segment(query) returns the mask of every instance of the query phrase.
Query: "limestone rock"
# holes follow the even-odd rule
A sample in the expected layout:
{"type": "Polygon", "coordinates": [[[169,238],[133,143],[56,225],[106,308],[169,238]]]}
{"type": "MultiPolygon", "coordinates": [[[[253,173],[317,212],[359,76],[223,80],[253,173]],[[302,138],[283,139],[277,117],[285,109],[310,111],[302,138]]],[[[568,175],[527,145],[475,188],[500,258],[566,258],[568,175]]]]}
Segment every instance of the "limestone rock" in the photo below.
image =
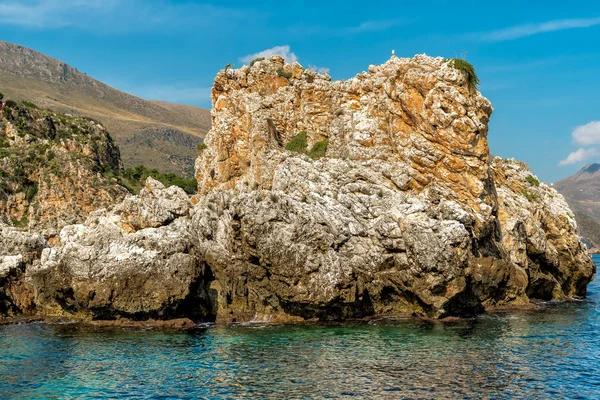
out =
{"type": "Polygon", "coordinates": [[[586,287],[596,269],[578,235],[576,221],[563,196],[555,190],[537,179],[525,164],[518,162],[513,159],[505,160],[495,157],[491,165],[498,188],[499,209],[498,217],[502,230],[502,242],[516,268],[526,269],[529,280],[526,292],[529,297],[541,299],[563,299],[569,296],[581,296],[585,294],[586,287]]]}
{"type": "Polygon", "coordinates": [[[208,147],[195,163],[202,198],[195,211],[193,226],[198,229],[200,245],[215,277],[219,317],[284,314],[309,318],[342,318],[380,314],[412,314],[436,316],[471,314],[487,308],[523,305],[534,299],[562,299],[572,296],[582,296],[596,269],[579,239],[565,203],[555,191],[543,184],[530,189],[538,201],[531,201],[522,190],[531,186],[527,167],[514,162],[490,159],[487,141],[487,124],[492,111],[490,102],[469,86],[466,75],[441,58],[418,56],[412,59],[393,58],[345,82],[334,82],[274,57],[237,70],[220,71],[213,87],[213,127],[205,141],[208,147]],[[317,161],[284,148],[300,131],[306,134],[308,149],[324,139],[329,143],[324,158],[317,161]]]}
{"type": "Polygon", "coordinates": [[[187,316],[199,319],[208,314],[205,287],[206,272],[193,244],[189,222],[187,196],[176,188],[165,189],[160,183],[149,178],[140,195],[126,199],[123,203],[110,210],[101,210],[91,215],[84,225],[74,225],[66,227],[61,231],[59,246],[43,251],[40,268],[27,270],[35,290],[36,302],[39,306],[39,312],[45,315],[61,315],[65,313],[85,318],[104,319],[123,317],[134,319],[166,319],[187,316]]]}
{"type": "Polygon", "coordinates": [[[23,279],[25,271],[27,267],[39,264],[40,257],[42,252],[48,245],[41,235],[37,234],[32,234],[4,225],[0,224],[0,316],[9,314],[11,315],[31,312],[34,308],[31,288],[23,279]]]}
{"type": "Polygon", "coordinates": [[[184,190],[175,186],[167,188],[160,182],[150,177],[146,181],[145,188],[140,192],[138,196],[129,196],[124,202],[117,206],[115,212],[123,216],[122,223],[129,226],[130,231],[136,231],[144,228],[164,226],[177,218],[188,214],[191,204],[190,200],[184,190]]]}

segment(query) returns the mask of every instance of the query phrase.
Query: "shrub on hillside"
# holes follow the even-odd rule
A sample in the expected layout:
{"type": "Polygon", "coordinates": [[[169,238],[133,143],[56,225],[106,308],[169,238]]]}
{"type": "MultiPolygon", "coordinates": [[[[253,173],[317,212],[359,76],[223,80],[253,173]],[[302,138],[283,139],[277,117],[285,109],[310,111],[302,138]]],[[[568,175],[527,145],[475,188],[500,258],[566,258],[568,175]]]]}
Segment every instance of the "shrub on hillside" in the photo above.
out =
{"type": "Polygon", "coordinates": [[[117,177],[118,182],[126,187],[131,193],[137,193],[144,183],[147,178],[151,177],[161,182],[166,186],[177,186],[181,188],[188,194],[193,194],[197,192],[197,179],[186,179],[175,174],[171,173],[163,173],[155,169],[149,169],[141,165],[134,168],[129,168],[125,170],[121,176],[117,177]]]}
{"type": "Polygon", "coordinates": [[[38,106],[35,104],[31,102],[27,101],[22,101],[21,104],[26,107],[29,108],[34,109],[38,109],[38,106]]]}

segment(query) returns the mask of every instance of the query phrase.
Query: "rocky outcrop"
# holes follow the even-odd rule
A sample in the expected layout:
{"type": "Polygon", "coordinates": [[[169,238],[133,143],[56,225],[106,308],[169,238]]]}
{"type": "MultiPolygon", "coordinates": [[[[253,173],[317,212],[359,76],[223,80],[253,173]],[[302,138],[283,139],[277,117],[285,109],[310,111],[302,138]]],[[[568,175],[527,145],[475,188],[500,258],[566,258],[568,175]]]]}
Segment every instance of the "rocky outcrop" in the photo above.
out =
{"type": "Polygon", "coordinates": [[[149,178],[146,187],[139,196],[130,197],[118,206],[91,214],[85,225],[70,225],[60,232],[60,246],[43,250],[40,268],[28,268],[28,277],[32,283],[39,313],[46,315],[60,315],[69,314],[88,319],[109,319],[120,317],[135,319],[159,318],[166,319],[186,316],[200,319],[210,314],[205,305],[209,304],[205,287],[206,273],[191,235],[189,212],[190,200],[182,189],[175,187],[167,189],[159,182],[149,178]]]}
{"type": "Polygon", "coordinates": [[[39,266],[41,254],[44,248],[48,247],[47,242],[38,234],[30,234],[8,226],[0,224],[0,316],[26,314],[34,312],[35,305],[33,301],[32,288],[23,278],[27,267],[39,266]]]}
{"type": "Polygon", "coordinates": [[[469,84],[468,77],[441,58],[418,56],[412,59],[395,58],[346,82],[331,82],[328,77],[274,57],[237,70],[220,71],[213,89],[213,128],[205,140],[208,146],[196,162],[200,193],[189,202],[184,193],[150,180],[139,196],[129,197],[122,204],[92,214],[84,224],[65,227],[56,246],[43,251],[40,264],[27,270],[38,312],[47,315],[75,315],[87,318],[171,318],[296,321],[309,319],[332,320],[386,315],[443,317],[472,315],[489,309],[529,305],[530,301],[583,297],[596,269],[577,236],[576,224],[562,196],[538,180],[522,162],[490,158],[486,136],[492,105],[469,84]]]}
{"type": "Polygon", "coordinates": [[[281,57],[256,62],[252,67],[222,71],[217,75],[213,89],[213,129],[205,141],[209,148],[197,160],[196,170],[201,192],[234,188],[239,184],[252,188],[271,189],[277,165],[291,155],[283,149],[299,132],[306,132],[308,148],[327,140],[327,157],[347,160],[351,162],[369,162],[378,165],[400,192],[419,192],[433,184],[447,188],[461,202],[479,212],[493,206],[494,197],[490,195],[489,152],[486,138],[488,121],[492,111],[490,102],[471,88],[464,73],[452,67],[441,58],[417,56],[413,59],[394,58],[380,66],[370,66],[369,70],[347,81],[330,82],[328,77],[303,68],[298,64],[285,64],[281,57]]]}
{"type": "Polygon", "coordinates": [[[590,263],[585,245],[580,241],[574,216],[563,196],[555,190],[537,179],[531,172],[526,165],[513,159],[503,160],[497,157],[492,160],[492,168],[497,188],[499,208],[498,213],[502,236],[502,244],[508,255],[509,260],[522,281],[520,291],[530,298],[549,300],[554,299],[563,299],[570,295],[585,296],[586,286],[596,269],[590,263]]]}
{"type": "Polygon", "coordinates": [[[38,109],[34,105],[26,103],[19,104],[13,103],[5,107],[4,118],[0,125],[0,221],[39,232],[49,238],[55,237],[63,226],[83,222],[89,212],[117,203],[124,199],[128,192],[110,177],[122,170],[119,150],[103,126],[92,120],[64,115],[38,109]]]}
{"type": "Polygon", "coordinates": [[[468,77],[441,58],[417,56],[413,59],[394,58],[346,82],[330,82],[329,78],[273,58],[238,70],[220,71],[213,89],[213,129],[206,138],[208,148],[196,162],[200,193],[227,193],[229,206],[217,223],[206,223],[206,213],[196,212],[204,242],[211,259],[224,313],[283,311],[291,315],[348,317],[375,314],[413,314],[438,316],[474,313],[487,308],[526,304],[531,299],[559,299],[583,295],[595,268],[577,237],[575,223],[562,197],[533,177],[526,166],[510,161],[490,161],[486,127],[492,110],[490,103],[468,84],[468,77]],[[326,140],[326,157],[318,161],[284,149],[301,132],[306,135],[306,150],[326,140]],[[219,232],[226,245],[210,246],[210,242],[219,232]]]}

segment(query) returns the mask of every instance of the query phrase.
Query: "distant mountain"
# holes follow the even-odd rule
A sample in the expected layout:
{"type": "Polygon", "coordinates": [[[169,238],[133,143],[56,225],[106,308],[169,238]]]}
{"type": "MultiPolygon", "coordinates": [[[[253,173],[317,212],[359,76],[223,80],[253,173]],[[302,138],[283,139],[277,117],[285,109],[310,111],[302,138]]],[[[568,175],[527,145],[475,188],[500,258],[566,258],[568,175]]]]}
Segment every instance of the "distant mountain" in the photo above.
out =
{"type": "Polygon", "coordinates": [[[588,164],[575,174],[554,184],[554,187],[564,196],[574,213],[579,226],[581,235],[594,247],[600,250],[600,164],[596,163],[592,164],[588,164]]]}
{"type": "Polygon", "coordinates": [[[119,145],[124,163],[126,167],[142,164],[149,167],[181,174],[192,175],[194,162],[197,155],[196,147],[210,128],[210,110],[158,101],[148,101],[117,90],[90,77],[65,63],[25,47],[5,42],[0,42],[0,91],[8,98],[16,100],[26,100],[58,112],[92,117],[103,123],[119,145]]]}

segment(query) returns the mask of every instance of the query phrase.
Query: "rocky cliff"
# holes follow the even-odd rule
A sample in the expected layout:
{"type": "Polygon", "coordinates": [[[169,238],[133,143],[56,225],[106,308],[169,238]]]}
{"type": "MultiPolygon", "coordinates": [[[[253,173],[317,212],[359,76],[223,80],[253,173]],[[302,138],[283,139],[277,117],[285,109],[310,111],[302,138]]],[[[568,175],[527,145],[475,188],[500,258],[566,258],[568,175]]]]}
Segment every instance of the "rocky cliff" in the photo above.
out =
{"type": "Polygon", "coordinates": [[[200,193],[190,201],[183,192],[149,179],[140,195],[92,214],[84,224],[64,227],[56,247],[41,249],[41,259],[27,265],[25,277],[37,313],[97,319],[128,318],[134,319],[190,317],[196,320],[334,320],[386,315],[442,317],[472,315],[489,309],[530,305],[530,301],[583,297],[596,269],[577,235],[577,226],[563,198],[549,186],[539,182],[524,164],[512,160],[490,159],[486,135],[492,106],[469,82],[469,75],[444,59],[418,56],[411,59],[394,58],[345,82],[331,82],[329,77],[276,57],[217,74],[213,90],[213,127],[206,139],[207,147],[195,163],[200,193]]]}
{"type": "Polygon", "coordinates": [[[89,212],[122,201],[129,192],[112,180],[110,176],[119,173],[122,168],[119,150],[103,126],[90,119],[75,117],[40,109],[29,103],[17,103],[9,101],[4,111],[3,119],[0,124],[0,222],[37,231],[49,238],[57,235],[61,228],[67,225],[83,222],[89,212]]]}

